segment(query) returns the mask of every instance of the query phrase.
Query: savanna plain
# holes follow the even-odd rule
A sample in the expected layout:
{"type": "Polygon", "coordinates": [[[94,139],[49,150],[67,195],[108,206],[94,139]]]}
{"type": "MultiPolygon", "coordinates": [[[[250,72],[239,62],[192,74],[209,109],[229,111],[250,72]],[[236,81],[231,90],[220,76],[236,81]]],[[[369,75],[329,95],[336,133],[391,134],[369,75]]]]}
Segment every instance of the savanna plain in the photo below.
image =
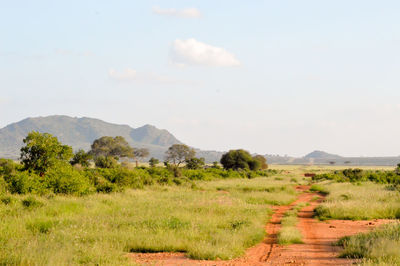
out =
{"type": "Polygon", "coordinates": [[[6,165],[3,161],[0,198],[0,265],[134,265],[144,263],[130,254],[158,253],[163,252],[183,254],[188,260],[205,261],[212,260],[217,261],[232,260],[245,256],[247,250],[268,239],[268,224],[279,207],[287,206],[277,228],[275,244],[281,246],[302,245],[305,236],[299,224],[301,210],[312,204],[316,206],[313,210],[313,219],[318,223],[326,223],[332,220],[345,220],[350,222],[386,220],[385,224],[378,227],[372,227],[366,232],[341,237],[331,244],[339,248],[338,256],[359,264],[372,265],[400,265],[400,204],[400,176],[398,168],[369,167],[353,169],[337,166],[269,166],[269,170],[261,170],[246,174],[215,168],[195,170],[184,170],[178,175],[171,175],[161,166],[120,167],[110,170],[90,170],[74,169],[82,172],[87,171],[86,176],[96,184],[97,191],[81,193],[58,193],[54,191],[24,190],[22,186],[28,186],[22,177],[7,180],[6,165]],[[313,195],[309,201],[296,202],[303,194],[313,195]],[[305,173],[313,173],[312,177],[305,177],[305,173]],[[102,182],[97,175],[101,171],[102,182]],[[141,175],[150,176],[144,180],[141,175]],[[149,180],[154,176],[158,177],[154,180],[149,180]],[[11,191],[10,187],[19,188],[11,191]]]}

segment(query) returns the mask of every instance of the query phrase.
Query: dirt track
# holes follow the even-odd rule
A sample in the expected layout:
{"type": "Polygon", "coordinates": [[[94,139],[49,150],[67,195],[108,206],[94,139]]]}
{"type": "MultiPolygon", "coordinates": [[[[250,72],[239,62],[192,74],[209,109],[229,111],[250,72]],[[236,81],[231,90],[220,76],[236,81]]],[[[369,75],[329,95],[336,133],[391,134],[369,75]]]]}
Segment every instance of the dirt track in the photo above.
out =
{"type": "Polygon", "coordinates": [[[183,253],[155,253],[151,254],[135,253],[130,255],[136,263],[147,265],[350,265],[354,263],[353,260],[338,258],[340,248],[331,245],[341,237],[367,231],[378,225],[390,222],[390,220],[358,221],[353,221],[331,220],[327,222],[321,222],[312,218],[315,209],[322,200],[323,196],[315,193],[304,192],[310,188],[306,186],[298,186],[296,189],[303,192],[296,201],[289,205],[276,207],[270,221],[266,226],[267,238],[261,243],[248,249],[244,257],[229,261],[209,261],[193,260],[186,258],[183,253]],[[288,246],[281,246],[277,244],[277,234],[280,229],[280,221],[286,211],[300,202],[307,202],[310,204],[299,212],[299,220],[298,227],[303,236],[304,244],[296,244],[288,246]],[[319,196],[321,200],[315,201],[311,201],[314,196],[319,196]]]}

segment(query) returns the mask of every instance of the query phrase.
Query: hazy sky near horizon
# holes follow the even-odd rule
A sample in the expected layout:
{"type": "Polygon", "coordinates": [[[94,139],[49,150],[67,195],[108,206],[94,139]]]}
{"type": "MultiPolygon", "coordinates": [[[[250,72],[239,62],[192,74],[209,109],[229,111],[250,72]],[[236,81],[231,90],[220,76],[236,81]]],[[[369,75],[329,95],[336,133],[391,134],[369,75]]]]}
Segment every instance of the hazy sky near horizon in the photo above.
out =
{"type": "Polygon", "coordinates": [[[348,156],[400,155],[400,0],[342,0],[328,1],[314,0],[254,1],[224,0],[148,0],[124,1],[88,0],[52,1],[48,0],[24,1],[1,1],[0,11],[0,127],[30,117],[59,114],[91,117],[135,127],[148,124],[167,129],[183,142],[202,149],[223,150],[242,148],[262,154],[286,154],[300,156],[316,149],[348,156]]]}

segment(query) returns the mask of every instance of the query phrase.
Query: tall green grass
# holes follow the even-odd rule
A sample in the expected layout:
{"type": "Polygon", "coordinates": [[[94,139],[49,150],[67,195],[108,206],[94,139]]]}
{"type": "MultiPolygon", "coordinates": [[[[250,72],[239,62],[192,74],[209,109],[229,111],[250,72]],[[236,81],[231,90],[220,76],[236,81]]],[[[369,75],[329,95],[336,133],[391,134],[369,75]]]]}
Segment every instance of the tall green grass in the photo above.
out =
{"type": "Polygon", "coordinates": [[[274,199],[275,195],[280,198],[279,204],[289,202],[295,198],[295,194],[284,181],[276,183],[269,178],[257,178],[255,179],[242,179],[201,182],[192,188],[188,186],[152,186],[139,190],[128,190],[118,193],[88,195],[83,197],[52,195],[45,196],[3,195],[0,201],[0,265],[124,265],[131,263],[125,253],[133,252],[183,251],[191,258],[200,259],[230,259],[242,255],[247,248],[261,241],[265,234],[264,226],[271,214],[269,206],[266,202],[248,200],[256,193],[257,197],[274,199]]]}
{"type": "Polygon", "coordinates": [[[365,182],[365,183],[356,184],[348,183],[323,183],[322,186],[329,194],[325,200],[316,210],[316,214],[318,218],[323,220],[328,219],[364,220],[384,218],[393,219],[400,219],[400,193],[397,191],[386,185],[365,182]]]}
{"type": "Polygon", "coordinates": [[[365,264],[374,265],[400,265],[400,223],[391,224],[383,226],[371,232],[343,238],[339,241],[339,245],[343,246],[344,249],[340,257],[353,258],[363,258],[365,264]]]}

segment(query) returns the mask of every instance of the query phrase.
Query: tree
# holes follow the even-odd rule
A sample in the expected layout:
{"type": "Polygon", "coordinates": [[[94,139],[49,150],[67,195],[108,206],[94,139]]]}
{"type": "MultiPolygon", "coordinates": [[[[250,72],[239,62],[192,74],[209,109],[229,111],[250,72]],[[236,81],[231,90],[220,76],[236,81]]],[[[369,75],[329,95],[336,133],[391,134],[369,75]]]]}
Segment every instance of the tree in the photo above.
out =
{"type": "Polygon", "coordinates": [[[249,169],[253,168],[257,166],[259,162],[253,162],[255,161],[250,154],[250,153],[242,149],[237,149],[239,150],[231,150],[223,155],[220,161],[224,168],[227,169],[231,169],[235,170],[242,169],[249,169]]]}
{"type": "Polygon", "coordinates": [[[94,160],[96,167],[101,168],[114,168],[118,166],[118,162],[117,161],[114,157],[110,156],[97,156],[94,160]]]}
{"type": "Polygon", "coordinates": [[[159,162],[159,160],[153,157],[149,160],[149,164],[151,167],[155,167],[159,162]]]}
{"type": "Polygon", "coordinates": [[[138,149],[134,149],[134,156],[136,160],[136,167],[138,167],[138,161],[140,161],[142,159],[147,157],[148,155],[149,157],[149,150],[145,148],[140,148],[138,149]]]}
{"type": "Polygon", "coordinates": [[[333,161],[329,161],[330,166],[331,165],[333,165],[337,162],[333,161]]]}
{"type": "Polygon", "coordinates": [[[258,160],[253,158],[252,160],[248,162],[249,168],[251,170],[256,171],[260,169],[261,167],[261,161],[258,160]]]}
{"type": "Polygon", "coordinates": [[[260,163],[260,168],[264,170],[267,169],[268,169],[267,159],[263,156],[261,155],[257,155],[253,157],[253,159],[259,161],[260,163]]]}
{"type": "Polygon", "coordinates": [[[113,157],[117,160],[120,158],[134,158],[134,150],[122,136],[113,137],[105,136],[95,140],[91,146],[91,150],[89,153],[95,158],[102,156],[109,157],[113,157]]]}
{"type": "Polygon", "coordinates": [[[166,162],[171,162],[174,166],[179,167],[180,164],[194,157],[196,153],[195,150],[184,144],[173,144],[166,152],[166,156],[165,158],[166,162]]]}
{"type": "Polygon", "coordinates": [[[400,163],[396,165],[398,166],[397,167],[395,171],[399,176],[400,174],[400,163]]]}
{"type": "Polygon", "coordinates": [[[68,163],[73,155],[72,147],[67,145],[63,145],[59,142],[57,138],[47,133],[40,133],[35,131],[31,131],[28,135],[23,141],[25,146],[21,148],[21,153],[20,158],[25,169],[29,171],[33,171],[41,176],[43,176],[49,169],[53,167],[59,163],[68,163]]]}
{"type": "Polygon", "coordinates": [[[205,159],[203,158],[198,158],[194,157],[185,161],[186,163],[186,168],[191,169],[198,169],[202,168],[205,164],[205,159]]]}
{"type": "Polygon", "coordinates": [[[84,167],[88,167],[90,164],[90,160],[92,159],[92,155],[88,153],[81,149],[74,154],[74,156],[71,161],[71,165],[74,165],[79,164],[84,167]]]}

